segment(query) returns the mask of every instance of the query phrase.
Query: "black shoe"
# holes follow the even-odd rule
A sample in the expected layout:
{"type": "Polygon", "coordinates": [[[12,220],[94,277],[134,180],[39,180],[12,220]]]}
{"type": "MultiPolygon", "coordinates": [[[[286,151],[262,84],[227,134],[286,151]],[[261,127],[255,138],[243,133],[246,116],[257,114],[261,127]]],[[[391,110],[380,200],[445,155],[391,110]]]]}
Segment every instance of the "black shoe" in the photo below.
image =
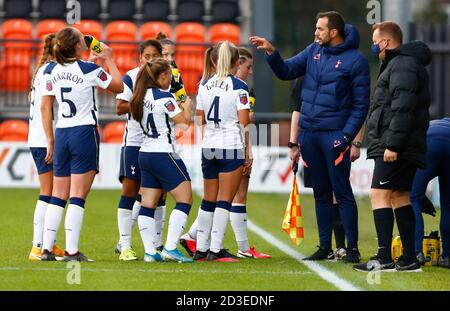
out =
{"type": "Polygon", "coordinates": [[[56,258],[54,254],[48,250],[44,249],[41,256],[41,261],[56,261],[56,258]]]}
{"type": "Polygon", "coordinates": [[[180,244],[186,251],[189,255],[189,256],[193,257],[195,252],[192,251],[187,242],[186,239],[182,238],[180,238],[179,242],[180,244]]]}
{"type": "Polygon", "coordinates": [[[319,247],[321,246],[316,246],[318,247],[318,250],[312,255],[308,257],[303,258],[302,260],[310,261],[327,260],[334,260],[334,254],[332,250],[330,249],[326,249],[319,247]]]}
{"type": "Polygon", "coordinates": [[[384,260],[378,257],[379,256],[373,256],[375,257],[371,257],[370,261],[366,263],[356,264],[358,265],[353,265],[353,270],[362,272],[379,271],[396,271],[395,265],[393,261],[391,260],[384,260]]]}
{"type": "Polygon", "coordinates": [[[409,259],[403,255],[399,257],[399,259],[395,265],[395,267],[397,271],[408,272],[422,272],[421,268],[420,267],[419,261],[415,258],[409,259]]]}
{"type": "Polygon", "coordinates": [[[345,257],[343,258],[344,262],[349,263],[358,263],[361,261],[361,257],[358,249],[356,248],[352,248],[354,249],[348,249],[347,248],[345,257]]]}
{"type": "Polygon", "coordinates": [[[193,260],[196,261],[206,261],[207,259],[208,251],[202,252],[197,250],[193,255],[193,260]]]}
{"type": "Polygon", "coordinates": [[[210,250],[208,251],[207,260],[207,261],[224,262],[239,262],[238,257],[226,251],[228,250],[225,249],[223,249],[216,253],[210,250]]]}
{"type": "Polygon", "coordinates": [[[443,256],[439,257],[437,264],[438,266],[446,268],[450,268],[450,257],[441,257],[443,256]]]}
{"type": "Polygon", "coordinates": [[[420,252],[416,252],[416,258],[421,266],[424,266],[426,261],[426,260],[422,252],[418,251],[420,252]]]}
{"type": "Polygon", "coordinates": [[[74,261],[83,262],[94,262],[94,260],[89,258],[82,253],[78,251],[78,252],[72,255],[71,255],[66,251],[64,256],[63,261],[68,262],[74,261]]]}

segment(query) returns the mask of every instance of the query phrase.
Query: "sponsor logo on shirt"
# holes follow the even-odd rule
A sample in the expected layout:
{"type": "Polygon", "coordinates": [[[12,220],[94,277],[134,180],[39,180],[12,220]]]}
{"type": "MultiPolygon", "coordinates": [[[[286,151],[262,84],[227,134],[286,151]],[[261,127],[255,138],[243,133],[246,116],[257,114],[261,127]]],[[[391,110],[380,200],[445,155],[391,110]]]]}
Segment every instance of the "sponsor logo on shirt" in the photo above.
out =
{"type": "Polygon", "coordinates": [[[173,112],[175,109],[175,105],[170,101],[169,101],[166,103],[165,104],[166,109],[170,112],[173,112]]]}
{"type": "Polygon", "coordinates": [[[48,91],[52,91],[52,89],[53,89],[51,80],[47,80],[46,85],[47,92],[48,91]]]}
{"type": "Polygon", "coordinates": [[[243,106],[244,105],[248,104],[248,98],[246,94],[245,93],[241,93],[240,95],[239,93],[240,102],[243,106]]]}
{"type": "Polygon", "coordinates": [[[107,76],[105,72],[102,70],[100,70],[98,74],[99,75],[97,75],[100,80],[105,81],[107,80],[107,76]]]}

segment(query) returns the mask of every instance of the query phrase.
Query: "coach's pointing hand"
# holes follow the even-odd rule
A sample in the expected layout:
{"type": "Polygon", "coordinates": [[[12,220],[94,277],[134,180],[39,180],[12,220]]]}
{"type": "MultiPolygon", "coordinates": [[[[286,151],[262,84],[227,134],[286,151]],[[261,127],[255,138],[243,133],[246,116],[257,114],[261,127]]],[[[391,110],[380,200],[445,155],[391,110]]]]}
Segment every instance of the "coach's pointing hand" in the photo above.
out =
{"type": "Polygon", "coordinates": [[[266,39],[261,37],[255,36],[251,36],[250,39],[251,44],[255,45],[257,48],[258,49],[263,49],[268,53],[266,54],[272,55],[275,51],[275,47],[266,39]]]}

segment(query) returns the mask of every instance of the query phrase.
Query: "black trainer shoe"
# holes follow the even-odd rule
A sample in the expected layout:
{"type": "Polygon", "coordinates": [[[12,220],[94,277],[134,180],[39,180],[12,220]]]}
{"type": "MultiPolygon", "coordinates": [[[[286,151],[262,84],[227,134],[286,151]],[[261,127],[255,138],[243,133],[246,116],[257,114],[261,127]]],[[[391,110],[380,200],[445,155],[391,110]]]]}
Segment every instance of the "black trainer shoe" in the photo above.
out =
{"type": "Polygon", "coordinates": [[[189,241],[183,238],[180,238],[179,242],[180,244],[186,251],[189,255],[189,256],[193,257],[195,253],[196,249],[191,247],[193,246],[192,244],[196,242],[194,241],[189,241]]]}
{"type": "Polygon", "coordinates": [[[208,251],[207,260],[207,261],[224,262],[239,262],[238,257],[226,251],[228,250],[225,249],[223,249],[216,253],[210,250],[208,251]]]}
{"type": "Polygon", "coordinates": [[[438,266],[446,268],[450,268],[450,257],[444,257],[440,256],[437,263],[438,266]]]}
{"type": "Polygon", "coordinates": [[[193,260],[196,261],[206,261],[207,259],[208,251],[203,252],[198,250],[194,253],[193,258],[193,260]]]}
{"type": "Polygon", "coordinates": [[[348,249],[347,248],[345,257],[343,259],[344,262],[349,263],[358,263],[361,261],[361,257],[358,249],[356,248],[352,248],[354,249],[348,249]]]}
{"type": "Polygon", "coordinates": [[[395,267],[397,271],[408,272],[422,272],[419,262],[416,258],[411,259],[407,258],[403,255],[399,257],[399,259],[395,265],[395,267]]]}
{"type": "Polygon", "coordinates": [[[41,256],[41,261],[56,261],[56,258],[54,254],[48,250],[44,249],[41,256]]]}
{"type": "Polygon", "coordinates": [[[422,252],[416,252],[416,258],[421,266],[424,266],[426,261],[426,260],[422,252]]]}
{"type": "Polygon", "coordinates": [[[94,262],[94,260],[92,259],[90,259],[82,253],[78,251],[78,252],[72,255],[71,255],[66,251],[64,256],[63,261],[68,262],[72,261],[85,262],[94,262]]]}
{"type": "Polygon", "coordinates": [[[332,250],[330,249],[326,249],[319,247],[321,246],[316,246],[318,247],[318,250],[312,255],[308,257],[303,258],[302,260],[310,261],[327,260],[334,260],[334,254],[332,250]]]}
{"type": "Polygon", "coordinates": [[[352,266],[353,270],[361,272],[380,271],[390,272],[394,272],[396,271],[395,264],[392,260],[384,260],[381,258],[377,256],[372,256],[368,262],[355,265],[352,266]]]}

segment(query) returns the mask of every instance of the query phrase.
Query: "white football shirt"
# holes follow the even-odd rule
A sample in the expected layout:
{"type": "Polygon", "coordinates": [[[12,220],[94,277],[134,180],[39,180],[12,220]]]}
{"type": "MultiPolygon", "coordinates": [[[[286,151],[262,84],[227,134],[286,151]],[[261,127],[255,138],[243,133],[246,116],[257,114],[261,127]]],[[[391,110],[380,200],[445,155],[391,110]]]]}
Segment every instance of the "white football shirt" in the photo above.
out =
{"type": "Polygon", "coordinates": [[[147,91],[143,104],[143,117],[140,123],[140,125],[144,133],[144,140],[142,145],[140,151],[145,152],[176,152],[176,144],[174,127],[174,123],[171,119],[183,111],[179,107],[175,99],[171,93],[160,89],[152,88],[147,91]]]}
{"type": "MultiPolygon", "coordinates": [[[[143,132],[138,121],[137,121],[132,117],[131,113],[127,113],[127,118],[125,132],[123,137],[123,141],[122,146],[128,146],[141,147],[143,140],[143,132]]],[[[130,102],[133,95],[134,88],[136,81],[137,75],[141,67],[137,67],[128,71],[123,78],[124,88],[123,93],[117,94],[116,99],[124,100],[125,101],[130,102]]]]}
{"type": "Polygon", "coordinates": [[[238,110],[250,109],[250,103],[247,83],[233,76],[229,76],[224,79],[220,79],[215,75],[205,83],[200,85],[197,97],[197,109],[202,110],[205,116],[206,123],[202,146],[204,148],[231,149],[243,149],[244,143],[238,117],[238,110]]]}
{"type": "Polygon", "coordinates": [[[28,143],[28,147],[41,148],[47,148],[47,141],[42,122],[41,109],[41,102],[42,94],[45,89],[46,85],[45,86],[44,72],[45,68],[51,63],[46,63],[40,67],[37,71],[32,87],[30,99],[30,113],[29,124],[28,143]]]}
{"type": "Polygon", "coordinates": [[[54,95],[59,105],[58,114],[57,128],[66,128],[87,125],[97,125],[98,116],[97,101],[97,86],[106,89],[111,82],[112,78],[105,70],[94,63],[78,60],[74,62],[62,65],[57,63],[52,63],[44,69],[45,88],[42,95],[54,95]]]}

